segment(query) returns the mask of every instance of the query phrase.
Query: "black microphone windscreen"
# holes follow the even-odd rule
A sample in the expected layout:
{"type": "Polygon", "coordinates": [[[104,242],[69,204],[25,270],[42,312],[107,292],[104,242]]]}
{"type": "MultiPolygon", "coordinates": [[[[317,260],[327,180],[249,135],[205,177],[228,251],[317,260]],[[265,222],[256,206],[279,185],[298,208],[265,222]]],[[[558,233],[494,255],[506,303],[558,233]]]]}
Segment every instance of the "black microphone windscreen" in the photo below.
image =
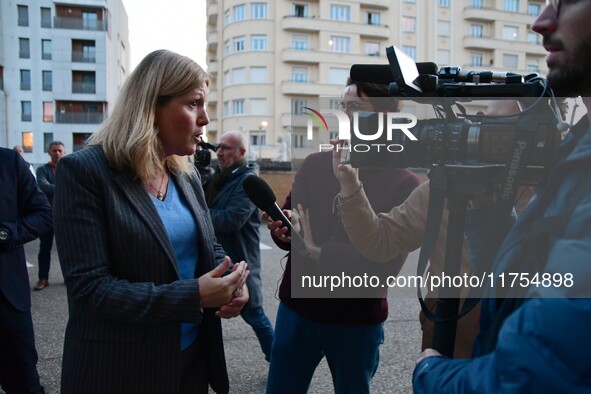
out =
{"type": "Polygon", "coordinates": [[[249,199],[260,209],[264,211],[267,211],[269,207],[276,202],[276,197],[273,192],[269,185],[261,178],[257,176],[249,176],[244,179],[242,184],[245,192],[249,199]]]}
{"type": "MultiPolygon", "coordinates": [[[[386,64],[385,65],[371,64],[355,64],[351,66],[350,72],[350,76],[353,81],[382,84],[387,85],[394,81],[394,78],[391,71],[390,65],[386,64]]],[[[436,75],[438,71],[438,68],[436,64],[432,62],[421,62],[416,63],[417,69],[419,74],[427,74],[436,75]]]]}

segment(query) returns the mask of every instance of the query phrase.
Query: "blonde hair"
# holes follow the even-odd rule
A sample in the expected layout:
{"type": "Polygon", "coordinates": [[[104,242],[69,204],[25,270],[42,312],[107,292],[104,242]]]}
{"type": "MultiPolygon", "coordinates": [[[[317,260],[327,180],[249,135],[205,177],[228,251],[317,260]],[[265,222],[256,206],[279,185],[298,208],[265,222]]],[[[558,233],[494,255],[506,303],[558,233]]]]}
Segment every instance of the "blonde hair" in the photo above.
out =
{"type": "Polygon", "coordinates": [[[88,145],[101,145],[108,159],[119,169],[129,168],[143,181],[148,181],[165,169],[189,172],[190,168],[187,158],[174,155],[170,156],[163,162],[164,152],[158,136],[158,130],[155,126],[155,112],[158,104],[164,104],[173,97],[184,95],[205,83],[209,85],[208,75],[197,63],[186,57],[167,50],[157,50],[147,55],[135,69],[124,84],[113,112],[102,125],[97,133],[93,134],[88,141],[88,145]]]}

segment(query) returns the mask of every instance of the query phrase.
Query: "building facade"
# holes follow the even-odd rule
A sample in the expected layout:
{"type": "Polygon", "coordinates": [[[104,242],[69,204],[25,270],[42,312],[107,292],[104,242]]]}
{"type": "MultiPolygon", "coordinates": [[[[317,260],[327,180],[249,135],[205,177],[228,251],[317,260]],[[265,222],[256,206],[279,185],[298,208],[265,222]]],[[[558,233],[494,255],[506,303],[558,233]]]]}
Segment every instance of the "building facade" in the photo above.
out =
{"type": "Polygon", "coordinates": [[[306,139],[307,116],[302,113],[304,107],[318,108],[320,99],[329,101],[321,105],[336,106],[352,64],[363,63],[387,64],[385,48],[394,44],[418,62],[433,61],[440,67],[451,65],[472,70],[488,70],[546,74],[545,53],[538,35],[530,30],[533,21],[546,5],[542,0],[233,0],[207,0],[207,60],[208,72],[214,77],[211,83],[208,108],[211,120],[207,128],[209,141],[216,141],[223,132],[232,129],[239,129],[248,134],[254,158],[282,158],[286,144],[294,157],[305,157],[316,145],[306,139]]]}
{"type": "Polygon", "coordinates": [[[49,143],[56,140],[64,142],[67,153],[81,149],[89,135],[95,131],[108,114],[117,97],[120,88],[129,71],[129,47],[127,14],[121,0],[70,0],[62,1],[40,0],[1,0],[0,5],[0,115],[0,146],[22,145],[25,151],[25,160],[35,164],[46,163],[49,143]]]}

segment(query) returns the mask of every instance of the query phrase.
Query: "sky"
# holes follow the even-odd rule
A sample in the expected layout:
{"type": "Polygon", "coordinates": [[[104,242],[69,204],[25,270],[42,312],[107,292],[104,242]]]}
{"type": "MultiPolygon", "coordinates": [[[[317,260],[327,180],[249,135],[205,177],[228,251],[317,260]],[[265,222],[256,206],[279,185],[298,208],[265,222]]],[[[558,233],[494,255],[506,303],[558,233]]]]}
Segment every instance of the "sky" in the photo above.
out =
{"type": "Polygon", "coordinates": [[[205,58],[206,52],[206,0],[122,0],[128,16],[129,30],[129,38],[131,50],[130,65],[132,69],[149,53],[158,49],[168,49],[191,58],[206,70],[205,58]]]}

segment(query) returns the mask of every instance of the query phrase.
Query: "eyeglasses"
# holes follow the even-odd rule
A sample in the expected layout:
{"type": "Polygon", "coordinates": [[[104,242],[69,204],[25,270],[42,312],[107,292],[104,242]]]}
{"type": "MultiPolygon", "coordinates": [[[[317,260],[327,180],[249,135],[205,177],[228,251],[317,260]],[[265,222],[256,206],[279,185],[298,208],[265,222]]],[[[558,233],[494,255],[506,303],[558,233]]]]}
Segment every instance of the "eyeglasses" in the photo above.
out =
{"type": "Polygon", "coordinates": [[[216,151],[218,150],[222,150],[226,151],[235,149],[238,147],[234,147],[227,145],[223,144],[219,144],[217,147],[216,151]]]}
{"type": "Polygon", "coordinates": [[[546,3],[548,5],[552,5],[558,17],[560,10],[561,4],[561,0],[547,0],[546,3]]]}

